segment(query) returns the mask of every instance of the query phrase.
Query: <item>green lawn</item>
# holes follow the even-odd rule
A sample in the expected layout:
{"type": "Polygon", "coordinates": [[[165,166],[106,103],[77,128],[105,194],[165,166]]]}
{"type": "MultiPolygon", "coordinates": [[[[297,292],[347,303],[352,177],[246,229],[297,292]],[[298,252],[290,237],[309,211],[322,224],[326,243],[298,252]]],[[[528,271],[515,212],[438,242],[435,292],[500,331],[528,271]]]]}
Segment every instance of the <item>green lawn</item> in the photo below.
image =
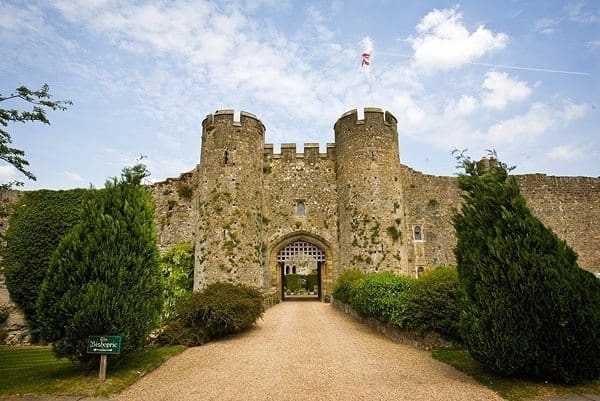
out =
{"type": "Polygon", "coordinates": [[[524,379],[502,377],[488,371],[483,366],[473,359],[465,349],[438,349],[432,353],[434,358],[450,365],[463,372],[473,377],[479,382],[485,385],[495,391],[504,398],[510,401],[526,401],[544,397],[565,394],[600,394],[600,379],[575,386],[568,386],[524,379]]]}
{"type": "Polygon", "coordinates": [[[65,359],[56,359],[53,355],[50,347],[34,346],[20,346],[16,347],[0,346],[0,395],[25,394],[47,394],[101,396],[105,396],[119,392],[134,382],[145,374],[159,366],[170,357],[183,351],[186,347],[180,346],[171,346],[144,350],[131,353],[117,365],[111,366],[110,361],[107,372],[107,379],[103,384],[99,384],[97,372],[89,376],[84,376],[78,366],[65,359]]]}

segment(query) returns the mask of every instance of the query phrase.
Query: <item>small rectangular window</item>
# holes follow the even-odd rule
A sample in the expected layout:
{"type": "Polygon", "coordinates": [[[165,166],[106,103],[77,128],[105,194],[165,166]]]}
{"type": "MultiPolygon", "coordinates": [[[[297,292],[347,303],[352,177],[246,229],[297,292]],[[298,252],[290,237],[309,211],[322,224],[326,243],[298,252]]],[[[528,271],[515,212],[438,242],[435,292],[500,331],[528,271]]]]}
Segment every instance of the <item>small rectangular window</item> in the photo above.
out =
{"type": "Polygon", "coordinates": [[[299,216],[305,216],[305,204],[304,200],[299,200],[297,201],[296,202],[296,215],[299,216]]]}

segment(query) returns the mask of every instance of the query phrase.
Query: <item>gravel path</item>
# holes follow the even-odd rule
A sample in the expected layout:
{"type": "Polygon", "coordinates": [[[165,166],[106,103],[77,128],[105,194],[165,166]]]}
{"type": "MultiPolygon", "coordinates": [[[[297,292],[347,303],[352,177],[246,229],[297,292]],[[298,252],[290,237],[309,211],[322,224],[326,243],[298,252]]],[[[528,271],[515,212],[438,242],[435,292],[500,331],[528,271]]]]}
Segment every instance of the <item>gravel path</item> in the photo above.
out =
{"type": "Polygon", "coordinates": [[[118,401],[141,400],[334,400],[414,400],[433,401],[502,400],[499,396],[453,368],[436,361],[426,352],[393,342],[324,303],[295,301],[279,304],[268,310],[256,327],[246,333],[190,349],[175,357],[116,397],[118,401]]]}

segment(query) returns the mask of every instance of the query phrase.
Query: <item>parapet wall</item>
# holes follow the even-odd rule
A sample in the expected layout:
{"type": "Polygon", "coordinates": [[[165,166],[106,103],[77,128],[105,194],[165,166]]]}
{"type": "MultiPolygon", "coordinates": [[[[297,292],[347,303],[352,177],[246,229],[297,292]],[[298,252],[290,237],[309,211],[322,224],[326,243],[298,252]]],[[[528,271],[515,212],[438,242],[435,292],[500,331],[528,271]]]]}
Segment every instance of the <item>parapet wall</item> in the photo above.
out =
{"type": "Polygon", "coordinates": [[[221,110],[218,110],[214,113],[206,116],[202,123],[203,129],[211,129],[217,121],[230,121],[232,126],[237,127],[242,127],[247,123],[261,127],[258,131],[262,134],[264,134],[265,130],[264,124],[253,114],[245,111],[241,111],[239,121],[235,119],[235,111],[231,109],[225,109],[221,110]]]}
{"type": "Polygon", "coordinates": [[[283,143],[281,146],[281,153],[274,153],[274,148],[273,144],[265,144],[263,154],[265,163],[267,161],[280,159],[286,161],[293,161],[297,159],[303,159],[310,163],[313,163],[324,159],[331,160],[335,160],[335,143],[327,143],[326,148],[326,153],[320,153],[320,145],[317,143],[304,143],[302,153],[297,153],[297,145],[294,143],[283,143]]]}

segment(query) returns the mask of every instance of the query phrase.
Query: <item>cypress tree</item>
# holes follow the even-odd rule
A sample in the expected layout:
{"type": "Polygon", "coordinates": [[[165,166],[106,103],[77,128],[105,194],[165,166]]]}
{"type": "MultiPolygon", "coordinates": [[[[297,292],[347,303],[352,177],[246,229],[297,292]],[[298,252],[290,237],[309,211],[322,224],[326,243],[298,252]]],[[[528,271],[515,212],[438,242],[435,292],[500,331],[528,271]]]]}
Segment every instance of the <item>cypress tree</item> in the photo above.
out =
{"type": "Polygon", "coordinates": [[[459,174],[458,185],[463,191],[464,204],[453,220],[457,236],[456,254],[461,291],[461,334],[472,356],[492,370],[505,375],[522,375],[569,383],[598,377],[600,370],[600,283],[591,273],[581,270],[577,265],[575,252],[530,212],[522,195],[516,179],[508,174],[511,169],[494,158],[478,164],[461,154],[458,158],[464,172],[459,174]]]}
{"type": "Polygon", "coordinates": [[[89,335],[123,335],[123,340],[121,356],[143,344],[148,334],[157,325],[162,305],[162,286],[153,216],[153,205],[149,194],[140,184],[140,174],[148,174],[137,167],[124,169],[121,180],[114,178],[108,181],[104,189],[96,192],[83,205],[80,221],[61,241],[52,256],[48,272],[43,283],[38,300],[38,314],[42,337],[46,340],[52,342],[55,355],[81,362],[85,370],[94,367],[98,356],[86,354],[86,340],[89,335]]]}

